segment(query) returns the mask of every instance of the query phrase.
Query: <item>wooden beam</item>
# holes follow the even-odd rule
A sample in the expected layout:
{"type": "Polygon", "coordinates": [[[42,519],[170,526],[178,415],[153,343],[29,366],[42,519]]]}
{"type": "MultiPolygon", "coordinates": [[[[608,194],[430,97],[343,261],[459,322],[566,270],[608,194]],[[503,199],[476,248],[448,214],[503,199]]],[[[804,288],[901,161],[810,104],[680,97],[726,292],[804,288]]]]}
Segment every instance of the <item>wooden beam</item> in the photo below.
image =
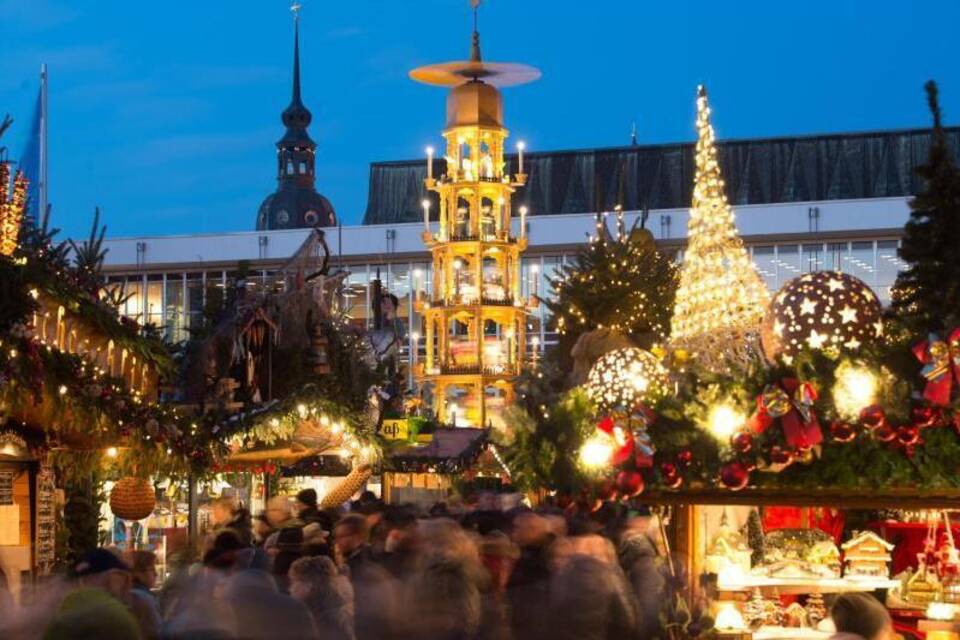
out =
{"type": "Polygon", "coordinates": [[[692,488],[678,491],[652,491],[644,493],[639,499],[650,505],[722,505],[824,507],[869,509],[888,508],[913,509],[960,509],[960,489],[948,488],[927,490],[911,489],[860,490],[852,489],[817,488],[808,489],[794,488],[767,489],[763,488],[749,488],[739,491],[714,488],[692,488]]]}

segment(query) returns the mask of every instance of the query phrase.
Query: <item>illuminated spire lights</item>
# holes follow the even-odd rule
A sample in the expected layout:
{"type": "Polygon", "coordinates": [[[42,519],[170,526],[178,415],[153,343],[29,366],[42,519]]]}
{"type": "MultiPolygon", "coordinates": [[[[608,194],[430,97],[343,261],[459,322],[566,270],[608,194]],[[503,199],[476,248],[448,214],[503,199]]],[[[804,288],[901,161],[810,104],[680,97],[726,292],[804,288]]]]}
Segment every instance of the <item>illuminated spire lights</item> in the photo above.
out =
{"type": "Polygon", "coordinates": [[[21,171],[16,174],[13,182],[12,191],[10,191],[9,164],[4,162],[0,162],[0,255],[11,257],[17,246],[19,233],[25,210],[27,187],[28,182],[21,171]]]}
{"type": "Polygon", "coordinates": [[[695,153],[695,181],[688,231],[688,244],[684,256],[672,322],[672,347],[689,351],[700,368],[717,373],[744,368],[757,352],[761,319],[768,302],[768,293],[736,229],[733,211],[726,198],[705,89],[701,86],[698,90],[696,122],[698,137],[695,153]]]}

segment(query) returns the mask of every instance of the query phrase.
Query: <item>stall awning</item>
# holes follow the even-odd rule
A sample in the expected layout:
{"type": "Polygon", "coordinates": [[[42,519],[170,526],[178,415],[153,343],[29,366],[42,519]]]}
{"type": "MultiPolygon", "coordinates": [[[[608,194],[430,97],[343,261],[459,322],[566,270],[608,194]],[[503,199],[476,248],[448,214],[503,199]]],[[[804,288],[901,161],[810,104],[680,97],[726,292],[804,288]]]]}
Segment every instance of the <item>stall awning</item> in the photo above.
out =
{"type": "Polygon", "coordinates": [[[395,450],[387,455],[385,466],[390,471],[408,471],[446,473],[457,473],[474,464],[488,442],[489,430],[473,428],[438,428],[433,434],[432,440],[428,443],[417,446],[408,446],[395,450]]]}

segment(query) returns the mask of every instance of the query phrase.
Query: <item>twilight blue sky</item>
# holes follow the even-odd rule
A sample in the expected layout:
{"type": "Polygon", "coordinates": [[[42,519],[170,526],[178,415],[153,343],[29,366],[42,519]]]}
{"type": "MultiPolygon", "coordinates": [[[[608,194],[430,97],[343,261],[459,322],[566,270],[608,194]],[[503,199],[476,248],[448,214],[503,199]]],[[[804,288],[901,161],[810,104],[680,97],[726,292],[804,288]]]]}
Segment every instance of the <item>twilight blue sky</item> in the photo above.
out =
{"type": "MultiPolygon", "coordinates": [[[[939,80],[947,123],[960,121],[960,70],[955,30],[960,21],[960,3],[955,0],[807,0],[803,2],[667,0],[486,0],[479,17],[485,59],[527,62],[544,70],[540,82],[506,91],[507,126],[534,151],[627,144],[634,119],[643,143],[692,139],[695,84],[705,81],[710,89],[718,137],[752,137],[926,126],[929,121],[921,85],[928,77],[939,80]]],[[[16,158],[32,116],[40,62],[50,67],[50,169],[54,222],[69,234],[86,233],[94,206],[100,205],[111,236],[253,229],[258,203],[275,187],[274,143],[282,133],[278,115],[289,99],[292,24],[286,0],[228,0],[148,2],[105,0],[0,0],[0,112],[10,112],[17,121],[4,140],[16,158]]],[[[318,143],[318,185],[347,224],[360,222],[366,205],[368,162],[419,157],[425,145],[438,143],[444,116],[444,92],[408,81],[407,70],[422,64],[463,58],[468,52],[470,23],[468,0],[301,0],[304,100],[314,113],[313,136],[318,143]]]]}

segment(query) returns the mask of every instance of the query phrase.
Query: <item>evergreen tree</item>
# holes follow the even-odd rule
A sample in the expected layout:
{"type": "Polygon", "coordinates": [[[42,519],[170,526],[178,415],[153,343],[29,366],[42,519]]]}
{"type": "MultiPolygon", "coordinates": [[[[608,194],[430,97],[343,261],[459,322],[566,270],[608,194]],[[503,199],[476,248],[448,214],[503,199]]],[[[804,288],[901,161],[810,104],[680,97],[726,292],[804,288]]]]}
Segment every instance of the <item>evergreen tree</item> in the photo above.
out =
{"type": "Polygon", "coordinates": [[[627,233],[622,218],[622,213],[618,213],[618,231],[616,239],[612,237],[598,214],[597,233],[578,253],[574,261],[561,267],[558,278],[549,281],[555,292],[554,301],[544,301],[552,316],[552,322],[559,334],[559,345],[554,351],[561,370],[569,370],[571,349],[582,334],[597,329],[610,329],[629,338],[640,347],[648,348],[668,335],[676,285],[676,269],[670,259],[659,251],[650,232],[636,224],[627,233]]]}
{"type": "Polygon", "coordinates": [[[758,509],[753,509],[750,514],[747,521],[747,542],[752,551],[751,556],[751,562],[752,566],[757,566],[763,563],[765,552],[765,533],[764,535],[760,514],[758,509]]]}
{"type": "Polygon", "coordinates": [[[911,212],[899,253],[900,257],[910,266],[898,275],[893,293],[894,307],[908,329],[917,334],[924,334],[928,331],[948,330],[960,324],[960,174],[942,126],[936,82],[930,81],[925,86],[933,121],[932,143],[927,163],[916,170],[925,183],[924,190],[910,201],[911,212]]]}
{"type": "Polygon", "coordinates": [[[103,244],[107,229],[106,225],[99,226],[100,211],[97,206],[95,213],[89,238],[78,244],[72,239],[68,241],[74,255],[74,260],[79,285],[96,296],[103,284],[102,267],[107,251],[103,244]]]}

